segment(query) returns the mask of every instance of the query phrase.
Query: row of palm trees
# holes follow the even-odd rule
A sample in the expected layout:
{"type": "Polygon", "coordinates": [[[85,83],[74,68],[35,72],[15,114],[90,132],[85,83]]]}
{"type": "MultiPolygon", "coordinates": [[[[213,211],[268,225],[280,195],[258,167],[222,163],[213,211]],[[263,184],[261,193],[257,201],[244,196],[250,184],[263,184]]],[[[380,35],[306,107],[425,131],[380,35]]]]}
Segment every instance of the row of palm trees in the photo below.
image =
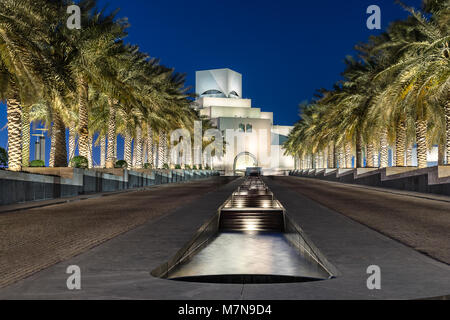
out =
{"type": "Polygon", "coordinates": [[[101,165],[110,168],[115,166],[117,155],[117,135],[124,136],[124,159],[130,166],[141,168],[145,160],[154,167],[155,153],[159,153],[159,167],[168,163],[168,132],[177,128],[193,128],[193,122],[200,117],[190,106],[190,95],[185,87],[185,76],[159,64],[158,60],[141,52],[137,46],[124,43],[128,20],[116,18],[117,11],[110,13],[97,9],[96,0],[82,0],[77,3],[81,10],[81,29],[68,29],[66,22],[69,17],[67,8],[76,3],[68,0],[1,0],[0,5],[0,100],[7,104],[8,140],[8,166],[10,170],[19,171],[30,162],[30,123],[44,123],[50,129],[51,145],[49,164],[53,167],[64,167],[78,153],[92,164],[92,145],[101,145],[101,165]],[[68,153],[66,143],[66,128],[69,132],[68,153]]]}
{"type": "Polygon", "coordinates": [[[450,0],[424,0],[422,12],[399,3],[410,13],[407,19],[392,23],[386,32],[380,35],[371,37],[368,42],[359,44],[355,47],[358,53],[356,58],[346,57],[346,69],[343,73],[343,80],[335,84],[332,90],[321,89],[312,103],[301,105],[300,120],[295,126],[285,144],[286,152],[296,157],[299,168],[319,168],[388,167],[388,149],[392,147],[395,166],[413,166],[413,147],[417,145],[417,164],[419,168],[427,167],[427,153],[434,145],[438,145],[439,152],[439,164],[450,164],[450,0]]]}

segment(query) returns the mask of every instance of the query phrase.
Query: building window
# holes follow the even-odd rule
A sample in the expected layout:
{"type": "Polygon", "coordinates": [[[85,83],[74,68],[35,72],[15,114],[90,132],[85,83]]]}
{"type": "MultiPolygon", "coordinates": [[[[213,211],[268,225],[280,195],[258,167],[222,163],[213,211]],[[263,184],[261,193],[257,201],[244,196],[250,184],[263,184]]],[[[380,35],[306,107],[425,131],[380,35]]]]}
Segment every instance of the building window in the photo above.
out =
{"type": "Polygon", "coordinates": [[[240,125],[239,123],[239,132],[245,132],[245,125],[241,123],[240,125]]]}
{"type": "Polygon", "coordinates": [[[207,90],[209,91],[205,91],[202,95],[203,96],[220,97],[225,97],[224,93],[220,92],[222,91],[216,90],[207,90]]]}
{"type": "Polygon", "coordinates": [[[252,128],[253,128],[251,124],[247,124],[246,127],[246,132],[248,133],[252,133],[252,128]]]}
{"type": "Polygon", "coordinates": [[[229,97],[232,98],[239,98],[239,96],[235,91],[231,91],[229,94],[229,97]]]}

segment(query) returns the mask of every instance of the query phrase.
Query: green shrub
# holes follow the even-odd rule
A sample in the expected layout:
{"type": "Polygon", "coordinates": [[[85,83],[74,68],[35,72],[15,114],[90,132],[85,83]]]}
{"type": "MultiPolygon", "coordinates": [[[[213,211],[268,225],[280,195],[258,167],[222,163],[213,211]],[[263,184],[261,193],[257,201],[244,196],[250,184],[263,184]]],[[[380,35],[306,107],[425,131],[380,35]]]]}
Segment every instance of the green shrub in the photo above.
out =
{"type": "Polygon", "coordinates": [[[185,169],[188,170],[192,169],[191,168],[190,165],[185,165],[185,169]]]}
{"type": "Polygon", "coordinates": [[[167,163],[163,165],[163,169],[169,169],[169,165],[167,163]]]}
{"type": "Polygon", "coordinates": [[[206,165],[205,168],[205,170],[210,170],[210,169],[209,165],[206,165]]]}
{"type": "Polygon", "coordinates": [[[181,169],[181,165],[180,164],[176,164],[175,167],[175,169],[181,169]]]}
{"type": "Polygon", "coordinates": [[[202,165],[199,165],[199,170],[203,170],[202,167],[202,165]]]}
{"type": "Polygon", "coordinates": [[[32,167],[45,167],[45,162],[42,160],[34,160],[30,162],[29,166],[32,167]]]}
{"type": "Polygon", "coordinates": [[[70,162],[70,166],[74,168],[76,168],[87,169],[89,166],[88,159],[85,157],[81,156],[77,156],[73,158],[72,159],[70,162]]]}
{"type": "Polygon", "coordinates": [[[8,164],[8,156],[7,152],[4,148],[0,147],[0,166],[2,166],[6,167],[8,164]]]}
{"type": "Polygon", "coordinates": [[[195,164],[193,167],[193,170],[197,170],[197,166],[195,164]]]}
{"type": "Polygon", "coordinates": [[[145,163],[143,166],[144,169],[152,169],[152,165],[149,163],[145,163]]]}
{"type": "Polygon", "coordinates": [[[118,160],[115,165],[115,168],[120,168],[124,169],[128,168],[128,165],[126,161],[124,160],[118,160]]]}

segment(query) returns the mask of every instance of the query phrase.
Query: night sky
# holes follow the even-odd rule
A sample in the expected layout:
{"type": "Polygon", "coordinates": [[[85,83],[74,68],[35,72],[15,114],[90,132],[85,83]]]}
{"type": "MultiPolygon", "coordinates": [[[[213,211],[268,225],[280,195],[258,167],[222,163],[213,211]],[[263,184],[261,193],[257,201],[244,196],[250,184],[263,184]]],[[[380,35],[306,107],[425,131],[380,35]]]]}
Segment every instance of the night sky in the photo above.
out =
{"type": "MultiPolygon", "coordinates": [[[[188,75],[188,85],[193,87],[195,83],[195,71],[216,68],[229,68],[243,74],[243,96],[253,100],[253,106],[266,111],[273,111],[275,124],[292,126],[298,119],[298,103],[311,99],[316,89],[324,87],[329,88],[339,79],[344,67],[343,61],[346,55],[354,53],[353,48],[356,43],[367,40],[369,36],[381,31],[367,29],[366,21],[369,16],[366,12],[367,6],[377,4],[381,9],[383,31],[394,20],[406,17],[407,13],[392,0],[359,0],[289,1],[285,0],[269,1],[254,0],[198,1],[101,0],[101,6],[108,4],[109,9],[121,8],[119,17],[128,17],[131,25],[127,41],[140,46],[142,51],[161,59],[161,63],[188,75]]],[[[1,105],[0,146],[6,147],[6,107],[1,105]]],[[[408,4],[420,8],[421,0],[404,0],[408,4]]]]}

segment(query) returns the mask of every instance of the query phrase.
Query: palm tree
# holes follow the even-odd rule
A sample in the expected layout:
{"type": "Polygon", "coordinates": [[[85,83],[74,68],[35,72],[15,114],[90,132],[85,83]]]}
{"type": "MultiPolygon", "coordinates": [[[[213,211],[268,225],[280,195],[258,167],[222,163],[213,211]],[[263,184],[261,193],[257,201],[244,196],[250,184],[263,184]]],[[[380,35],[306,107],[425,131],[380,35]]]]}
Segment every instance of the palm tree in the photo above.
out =
{"type": "MultiPolygon", "coordinates": [[[[77,133],[78,131],[79,153],[91,160],[92,136],[98,133],[103,154],[107,143],[107,167],[113,167],[115,160],[117,132],[121,132],[126,135],[125,154],[131,166],[131,151],[132,137],[136,134],[135,148],[138,168],[142,166],[142,138],[146,138],[148,153],[152,152],[151,142],[156,122],[167,130],[181,126],[190,126],[194,118],[190,112],[187,90],[184,86],[185,78],[171,69],[160,65],[158,60],[140,52],[137,46],[125,45],[122,40],[126,35],[125,31],[128,26],[126,19],[116,19],[117,10],[109,14],[95,8],[98,3],[94,0],[82,0],[77,3],[82,9],[82,30],[69,30],[60,26],[68,17],[66,9],[73,1],[65,0],[46,1],[24,0],[3,0],[0,4],[0,88],[0,99],[7,102],[9,145],[9,169],[21,170],[22,160],[26,166],[29,160],[29,127],[28,110],[26,109],[22,120],[22,106],[45,105],[45,121],[48,127],[52,124],[51,166],[67,165],[67,154],[65,147],[66,127],[69,127],[69,159],[75,155],[77,133]],[[98,123],[95,107],[107,112],[107,123],[98,123]],[[102,97],[101,106],[92,98],[95,94],[102,97]],[[172,117],[160,115],[167,110],[172,117]],[[117,119],[118,114],[124,115],[124,119],[117,119]],[[22,156],[21,143],[25,144],[22,156]]],[[[161,146],[165,146],[165,134],[161,138],[161,146]]],[[[105,157],[102,153],[102,166],[105,157]]]]}
{"type": "MultiPolygon", "coordinates": [[[[429,21],[413,9],[405,7],[411,14],[407,24],[400,25],[400,29],[405,29],[411,33],[411,29],[415,31],[413,36],[401,38],[403,55],[400,62],[387,71],[397,73],[396,81],[392,83],[393,90],[399,93],[392,96],[403,105],[408,116],[415,122],[415,126],[418,160],[418,167],[427,167],[427,145],[428,123],[435,120],[437,115],[441,119],[445,117],[446,107],[449,100],[448,87],[450,56],[448,47],[449,35],[449,7],[447,3],[445,10],[434,12],[433,18],[429,21]],[[440,112],[433,107],[432,102],[444,105],[440,112]]],[[[447,140],[450,140],[450,135],[447,134],[447,140]]],[[[449,122],[446,128],[450,128],[449,122]]]]}
{"type": "Polygon", "coordinates": [[[13,171],[20,171],[22,166],[22,105],[29,105],[36,101],[36,97],[41,94],[42,84],[46,82],[48,74],[45,69],[46,61],[43,48],[39,44],[47,35],[49,22],[48,18],[54,9],[51,3],[45,2],[38,6],[31,0],[18,2],[13,0],[5,0],[0,3],[0,56],[0,100],[6,101],[7,107],[8,135],[8,168],[13,171]]]}
{"type": "Polygon", "coordinates": [[[116,116],[119,105],[133,105],[149,101],[147,87],[152,81],[149,71],[155,60],[149,59],[147,55],[140,52],[138,47],[127,45],[122,48],[122,52],[119,53],[113,61],[117,76],[118,83],[123,84],[128,84],[129,89],[128,95],[124,95],[121,89],[116,87],[116,83],[110,84],[106,89],[109,97],[108,104],[109,108],[108,139],[107,167],[110,168],[114,167],[115,161],[116,137],[117,133],[116,123],[117,125],[116,116]]]}
{"type": "Polygon", "coordinates": [[[61,115],[54,111],[53,116],[53,125],[51,131],[51,155],[49,161],[49,167],[66,167],[67,165],[66,135],[66,128],[63,120],[62,119],[61,115]]]}
{"type": "Polygon", "coordinates": [[[110,14],[105,14],[105,10],[99,11],[95,8],[97,2],[89,0],[84,0],[77,4],[81,7],[82,17],[81,19],[83,28],[80,30],[71,30],[65,35],[68,50],[67,55],[71,57],[69,64],[76,80],[79,119],[78,128],[79,150],[82,156],[88,157],[90,148],[89,145],[89,89],[91,88],[100,91],[114,83],[116,88],[122,88],[121,92],[126,96],[128,87],[125,86],[117,80],[117,73],[113,66],[118,53],[123,52],[122,38],[126,35],[125,30],[128,25],[125,20],[116,20],[116,11],[110,14]]]}
{"type": "Polygon", "coordinates": [[[283,146],[285,150],[285,154],[289,154],[294,156],[298,155],[302,157],[306,157],[308,164],[306,165],[308,168],[312,167],[311,159],[311,155],[314,149],[314,142],[311,134],[313,130],[315,120],[317,119],[316,113],[319,106],[312,104],[302,104],[299,106],[300,112],[300,120],[295,124],[294,128],[289,135],[287,140],[283,146]]]}

